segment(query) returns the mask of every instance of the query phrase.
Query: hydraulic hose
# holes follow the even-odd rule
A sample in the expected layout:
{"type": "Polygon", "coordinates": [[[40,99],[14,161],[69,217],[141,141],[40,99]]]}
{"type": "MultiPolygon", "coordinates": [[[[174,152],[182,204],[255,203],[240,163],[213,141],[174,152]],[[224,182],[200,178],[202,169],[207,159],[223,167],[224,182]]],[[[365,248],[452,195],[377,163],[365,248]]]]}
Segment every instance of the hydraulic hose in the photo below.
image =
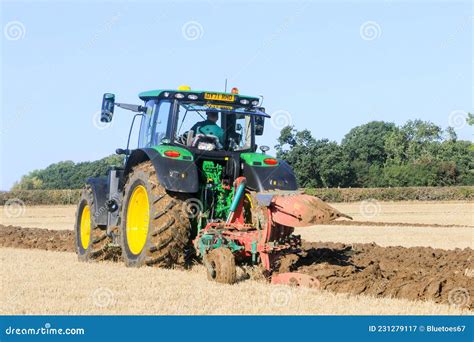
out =
{"type": "Polygon", "coordinates": [[[246,179],[243,177],[239,178],[241,179],[236,191],[230,207],[229,213],[227,218],[226,223],[231,223],[233,218],[234,213],[239,205],[240,203],[245,190],[246,184],[246,179]]]}

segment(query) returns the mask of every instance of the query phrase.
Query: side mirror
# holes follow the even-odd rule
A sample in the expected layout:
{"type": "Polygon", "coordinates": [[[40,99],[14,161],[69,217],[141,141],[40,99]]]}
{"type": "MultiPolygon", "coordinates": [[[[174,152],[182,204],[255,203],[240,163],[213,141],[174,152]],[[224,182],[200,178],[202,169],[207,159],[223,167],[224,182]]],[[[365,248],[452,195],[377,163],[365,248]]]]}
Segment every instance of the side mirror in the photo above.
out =
{"type": "Polygon", "coordinates": [[[117,148],[115,152],[116,152],[117,155],[125,155],[127,156],[131,154],[131,151],[128,149],[117,148]]]}
{"type": "Polygon", "coordinates": [[[103,98],[101,110],[101,117],[100,121],[103,122],[107,123],[112,121],[113,113],[114,113],[115,99],[115,95],[110,93],[104,93],[103,98]]]}
{"type": "Polygon", "coordinates": [[[264,129],[265,116],[255,116],[255,135],[259,136],[263,135],[264,129]]]}

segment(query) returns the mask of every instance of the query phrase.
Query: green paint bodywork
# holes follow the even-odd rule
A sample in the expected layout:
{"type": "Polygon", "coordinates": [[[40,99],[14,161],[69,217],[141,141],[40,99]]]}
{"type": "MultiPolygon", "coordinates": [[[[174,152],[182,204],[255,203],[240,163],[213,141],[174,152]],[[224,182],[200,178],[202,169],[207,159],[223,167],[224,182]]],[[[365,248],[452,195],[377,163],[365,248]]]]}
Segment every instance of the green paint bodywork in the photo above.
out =
{"type": "MultiPolygon", "coordinates": [[[[212,218],[225,221],[229,214],[232,203],[234,199],[234,187],[224,186],[222,182],[224,167],[218,163],[211,161],[203,161],[202,168],[203,180],[201,188],[201,195],[210,190],[214,195],[214,201],[211,208],[206,206],[210,205],[202,198],[203,208],[203,214],[199,223],[198,232],[207,224],[207,219],[213,210],[212,218]]],[[[245,248],[231,239],[226,239],[221,233],[226,229],[222,229],[209,233],[205,233],[198,239],[198,247],[200,255],[204,256],[211,250],[221,247],[229,248],[233,254],[245,248]]]]}
{"type": "Polygon", "coordinates": [[[223,237],[220,232],[218,232],[214,234],[203,234],[199,240],[198,245],[200,255],[204,255],[208,252],[214,249],[221,247],[225,247],[230,249],[232,253],[234,253],[245,248],[239,245],[232,240],[228,240],[223,237]]]}
{"type": "Polygon", "coordinates": [[[219,248],[222,244],[222,238],[218,238],[216,242],[214,243],[215,238],[214,235],[210,234],[203,234],[199,240],[198,247],[200,255],[205,255],[207,251],[217,248],[219,248]]]}
{"type": "Polygon", "coordinates": [[[255,264],[257,259],[257,242],[255,239],[253,242],[252,240],[251,249],[252,259],[252,263],[255,264]]]}
{"type": "Polygon", "coordinates": [[[247,164],[252,166],[271,167],[278,166],[279,162],[275,165],[269,165],[264,163],[264,159],[270,158],[272,159],[276,159],[273,157],[265,154],[259,153],[252,153],[248,152],[250,153],[242,153],[240,156],[243,161],[247,164]]]}
{"type": "MultiPolygon", "coordinates": [[[[213,218],[217,218],[225,220],[227,216],[232,200],[234,189],[225,189],[222,185],[222,175],[224,167],[217,163],[210,161],[204,161],[202,165],[203,177],[203,185],[204,189],[200,192],[203,193],[206,189],[210,190],[214,193],[214,197],[216,201],[213,206],[214,213],[213,218]]],[[[204,208],[204,212],[209,211],[210,208],[204,208]]]]}
{"type": "Polygon", "coordinates": [[[194,160],[192,153],[186,149],[176,146],[160,145],[159,145],[152,147],[163,157],[177,160],[181,160],[192,161],[194,160]],[[164,152],[169,150],[176,151],[180,153],[180,156],[176,158],[172,158],[165,155],[164,152]]]}
{"type": "Polygon", "coordinates": [[[145,100],[152,98],[155,98],[159,96],[164,92],[177,93],[175,92],[184,93],[200,94],[207,93],[216,93],[230,95],[235,95],[239,97],[241,99],[247,99],[250,101],[255,100],[259,100],[259,98],[254,96],[249,96],[245,95],[228,93],[224,92],[209,91],[203,90],[188,90],[166,89],[156,89],[158,90],[154,90],[146,91],[142,92],[138,95],[140,99],[145,100]]]}

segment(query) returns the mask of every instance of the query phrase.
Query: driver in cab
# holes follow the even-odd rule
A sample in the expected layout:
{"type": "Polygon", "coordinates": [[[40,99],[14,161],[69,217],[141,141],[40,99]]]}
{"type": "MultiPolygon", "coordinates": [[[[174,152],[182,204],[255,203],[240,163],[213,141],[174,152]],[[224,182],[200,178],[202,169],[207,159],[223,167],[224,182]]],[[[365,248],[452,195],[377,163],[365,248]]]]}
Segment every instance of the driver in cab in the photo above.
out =
{"type": "Polygon", "coordinates": [[[218,111],[206,111],[207,119],[203,121],[198,122],[194,125],[193,125],[191,129],[194,133],[194,135],[203,134],[208,135],[212,135],[218,138],[220,143],[223,143],[224,135],[224,131],[221,127],[217,125],[218,117],[218,111]]]}

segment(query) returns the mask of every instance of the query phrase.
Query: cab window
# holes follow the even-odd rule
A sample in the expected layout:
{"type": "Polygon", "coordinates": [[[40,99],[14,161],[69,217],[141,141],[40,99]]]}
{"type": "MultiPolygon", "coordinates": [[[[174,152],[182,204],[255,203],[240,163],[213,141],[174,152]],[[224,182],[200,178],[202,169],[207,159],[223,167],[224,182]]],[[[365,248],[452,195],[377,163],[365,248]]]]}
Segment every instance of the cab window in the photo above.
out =
{"type": "Polygon", "coordinates": [[[153,100],[146,103],[147,110],[145,115],[142,119],[139,140],[139,147],[151,147],[160,144],[162,139],[167,136],[167,127],[168,119],[171,107],[171,103],[168,101],[159,101],[153,100]]]}

